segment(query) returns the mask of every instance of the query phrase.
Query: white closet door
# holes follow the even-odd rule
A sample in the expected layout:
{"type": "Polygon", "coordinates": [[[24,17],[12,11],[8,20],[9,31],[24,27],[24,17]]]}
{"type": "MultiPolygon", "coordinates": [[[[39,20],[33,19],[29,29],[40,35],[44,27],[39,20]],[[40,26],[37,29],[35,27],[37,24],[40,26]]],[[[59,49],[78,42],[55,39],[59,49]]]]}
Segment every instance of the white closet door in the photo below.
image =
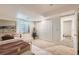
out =
{"type": "Polygon", "coordinates": [[[69,40],[73,42],[73,44],[72,44],[75,49],[77,49],[77,35],[76,37],[77,30],[75,29],[77,29],[76,25],[77,27],[76,20],[77,20],[76,15],[69,15],[71,16],[67,16],[61,17],[61,40],[69,40]]]}

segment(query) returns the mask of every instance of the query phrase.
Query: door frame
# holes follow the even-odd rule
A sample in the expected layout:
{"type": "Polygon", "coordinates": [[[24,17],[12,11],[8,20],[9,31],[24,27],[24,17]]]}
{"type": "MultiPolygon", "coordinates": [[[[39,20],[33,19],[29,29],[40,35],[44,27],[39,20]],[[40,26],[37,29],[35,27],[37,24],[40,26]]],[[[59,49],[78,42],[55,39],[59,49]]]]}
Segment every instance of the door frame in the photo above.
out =
{"type": "Polygon", "coordinates": [[[73,40],[74,31],[73,33],[74,25],[74,19],[75,19],[74,15],[67,15],[69,16],[65,16],[61,17],[61,40],[65,40],[63,38],[63,22],[66,21],[72,21],[72,28],[71,26],[72,30],[71,35],[73,40]]]}

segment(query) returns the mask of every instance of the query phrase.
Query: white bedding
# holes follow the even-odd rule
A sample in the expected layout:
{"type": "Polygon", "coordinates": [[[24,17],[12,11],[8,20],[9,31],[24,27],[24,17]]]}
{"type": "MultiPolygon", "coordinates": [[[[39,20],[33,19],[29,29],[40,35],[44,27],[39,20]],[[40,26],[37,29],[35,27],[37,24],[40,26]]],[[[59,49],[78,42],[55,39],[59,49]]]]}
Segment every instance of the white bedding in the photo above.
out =
{"type": "MultiPolygon", "coordinates": [[[[42,51],[43,50],[42,49],[49,52],[53,55],[76,55],[77,53],[78,52],[74,50],[76,49],[63,45],[59,45],[52,42],[52,43],[47,41],[41,40],[37,39],[39,40],[33,40],[32,44],[36,46],[41,49],[41,50],[38,51],[42,51]]],[[[35,51],[39,49],[35,48],[35,51]]],[[[41,52],[38,53],[41,54],[41,52]]],[[[33,51],[34,51],[34,50],[33,49],[33,51]]],[[[36,51],[36,53],[37,53],[37,52],[36,51]]]]}
{"type": "Polygon", "coordinates": [[[50,43],[47,41],[36,39],[38,40],[34,40],[33,39],[32,44],[44,49],[48,47],[56,45],[55,43],[51,43],[50,41],[50,43]]]}
{"type": "Polygon", "coordinates": [[[56,46],[52,46],[48,48],[44,49],[50,52],[55,55],[76,55],[77,53],[74,48],[72,48],[62,45],[58,45],[56,46]]]}

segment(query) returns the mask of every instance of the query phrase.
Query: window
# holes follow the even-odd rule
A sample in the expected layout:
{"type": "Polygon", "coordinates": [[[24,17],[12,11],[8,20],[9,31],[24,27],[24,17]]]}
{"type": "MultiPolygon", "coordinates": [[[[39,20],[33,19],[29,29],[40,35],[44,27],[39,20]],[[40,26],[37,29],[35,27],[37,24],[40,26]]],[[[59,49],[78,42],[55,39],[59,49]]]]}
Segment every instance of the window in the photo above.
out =
{"type": "Polygon", "coordinates": [[[21,19],[17,19],[17,23],[16,21],[17,25],[16,26],[17,28],[17,32],[22,33],[28,33],[29,31],[29,23],[26,21],[21,19]]]}

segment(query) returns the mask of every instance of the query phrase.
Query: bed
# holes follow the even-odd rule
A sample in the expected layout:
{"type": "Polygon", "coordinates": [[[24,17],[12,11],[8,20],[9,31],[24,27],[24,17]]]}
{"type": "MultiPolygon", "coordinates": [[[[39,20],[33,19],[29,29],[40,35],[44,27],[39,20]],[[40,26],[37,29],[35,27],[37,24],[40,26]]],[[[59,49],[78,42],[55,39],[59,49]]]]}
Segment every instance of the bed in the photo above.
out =
{"type": "Polygon", "coordinates": [[[25,43],[23,40],[16,39],[18,40],[14,39],[12,39],[10,40],[0,41],[0,55],[19,55],[26,51],[29,51],[30,49],[30,43],[29,45],[26,41],[25,43]]]}

